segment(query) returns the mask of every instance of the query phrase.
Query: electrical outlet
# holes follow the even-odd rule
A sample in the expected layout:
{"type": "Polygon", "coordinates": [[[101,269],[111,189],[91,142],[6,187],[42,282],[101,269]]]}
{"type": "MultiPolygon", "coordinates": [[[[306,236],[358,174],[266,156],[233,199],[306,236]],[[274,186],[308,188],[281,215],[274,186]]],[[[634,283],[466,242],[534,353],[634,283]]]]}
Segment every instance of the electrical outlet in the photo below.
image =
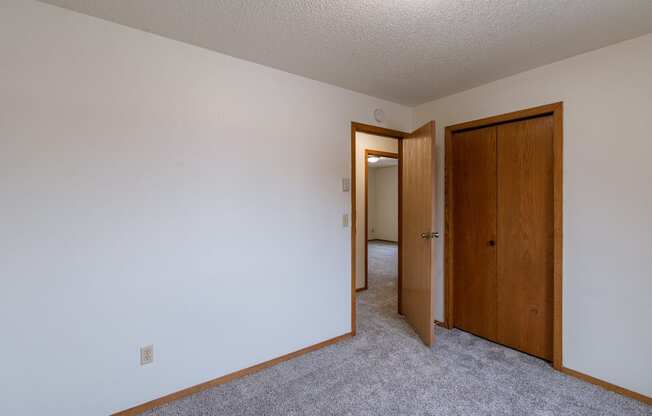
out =
{"type": "Polygon", "coordinates": [[[148,345],[150,346],[141,347],[140,350],[140,362],[141,366],[144,365],[153,363],[154,357],[153,349],[153,345],[148,345]]]}
{"type": "Polygon", "coordinates": [[[342,217],[342,225],[344,228],[348,227],[349,223],[349,218],[348,214],[344,213],[342,217]]]}

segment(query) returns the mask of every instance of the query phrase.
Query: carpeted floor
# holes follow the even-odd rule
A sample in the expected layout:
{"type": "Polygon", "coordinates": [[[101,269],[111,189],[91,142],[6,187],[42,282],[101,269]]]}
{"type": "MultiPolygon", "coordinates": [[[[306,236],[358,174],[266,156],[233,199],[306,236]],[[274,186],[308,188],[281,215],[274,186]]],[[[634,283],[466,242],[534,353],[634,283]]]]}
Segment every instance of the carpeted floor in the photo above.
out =
{"type": "Polygon", "coordinates": [[[145,415],[361,415],[531,415],[535,416],[572,415],[652,415],[652,407],[554,371],[543,361],[456,330],[436,329],[436,345],[431,349],[426,348],[407,324],[396,313],[396,245],[372,242],[369,247],[369,289],[358,296],[358,336],[281,364],[258,373],[200,393],[151,411],[145,415]]]}

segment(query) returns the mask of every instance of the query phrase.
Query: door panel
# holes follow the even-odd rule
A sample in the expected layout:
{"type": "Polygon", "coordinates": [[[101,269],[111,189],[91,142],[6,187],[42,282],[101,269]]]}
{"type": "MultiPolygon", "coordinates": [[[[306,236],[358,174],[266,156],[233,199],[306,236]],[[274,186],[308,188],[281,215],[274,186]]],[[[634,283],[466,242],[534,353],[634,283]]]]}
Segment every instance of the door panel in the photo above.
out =
{"type": "Polygon", "coordinates": [[[497,127],[498,155],[498,238],[497,254],[498,258],[497,289],[497,341],[504,344],[542,358],[552,361],[553,319],[553,121],[550,116],[502,124],[497,127]]]}
{"type": "Polygon", "coordinates": [[[422,238],[421,233],[435,232],[435,187],[436,183],[435,168],[435,133],[434,122],[430,122],[403,139],[401,145],[401,170],[402,214],[401,236],[402,254],[401,264],[402,276],[402,311],[407,321],[415,330],[427,346],[432,345],[434,334],[433,299],[433,282],[434,242],[432,238],[422,238]]]}
{"type": "Polygon", "coordinates": [[[454,182],[452,193],[453,203],[453,234],[454,282],[453,289],[454,303],[453,316],[454,326],[472,333],[492,340],[496,340],[496,263],[497,217],[496,206],[497,202],[496,187],[496,127],[487,127],[478,129],[454,133],[452,142],[454,182]]]}

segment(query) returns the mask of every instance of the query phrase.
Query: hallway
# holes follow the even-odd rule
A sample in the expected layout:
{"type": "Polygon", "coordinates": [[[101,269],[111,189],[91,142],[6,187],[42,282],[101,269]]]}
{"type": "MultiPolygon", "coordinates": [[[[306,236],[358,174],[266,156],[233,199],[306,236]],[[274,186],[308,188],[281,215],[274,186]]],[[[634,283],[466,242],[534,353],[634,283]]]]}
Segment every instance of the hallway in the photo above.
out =
{"type": "Polygon", "coordinates": [[[398,244],[374,240],[368,241],[368,290],[357,292],[358,307],[358,331],[362,329],[360,326],[366,321],[375,319],[368,316],[369,313],[390,316],[395,315],[397,310],[397,270],[398,248],[398,244]]]}
{"type": "Polygon", "coordinates": [[[358,293],[358,336],[280,364],[250,376],[213,388],[146,413],[150,416],[195,415],[356,415],[531,415],[535,416],[584,415],[652,415],[652,408],[636,401],[554,371],[543,361],[457,330],[448,331],[437,326],[435,346],[427,349],[413,331],[396,312],[396,267],[397,249],[395,244],[371,242],[369,246],[369,289],[358,293]]]}

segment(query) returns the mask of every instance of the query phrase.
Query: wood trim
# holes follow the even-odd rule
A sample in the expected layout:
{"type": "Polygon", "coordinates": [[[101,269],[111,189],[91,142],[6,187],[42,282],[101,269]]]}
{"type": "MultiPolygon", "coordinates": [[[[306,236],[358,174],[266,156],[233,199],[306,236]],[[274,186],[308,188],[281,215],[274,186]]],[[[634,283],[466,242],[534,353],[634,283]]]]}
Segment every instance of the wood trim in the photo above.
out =
{"type": "Polygon", "coordinates": [[[494,125],[533,117],[537,117],[550,114],[554,114],[562,110],[563,102],[554,103],[512,112],[471,121],[457,124],[446,127],[446,131],[456,132],[458,131],[472,129],[494,125]]]}
{"type": "Polygon", "coordinates": [[[351,186],[351,283],[351,335],[355,337],[356,331],[356,231],[356,224],[357,220],[356,209],[356,133],[359,132],[398,139],[399,151],[398,155],[399,171],[399,255],[398,262],[399,266],[398,277],[398,295],[399,315],[401,312],[401,275],[400,268],[402,252],[400,240],[401,208],[400,197],[401,187],[400,183],[401,175],[401,139],[409,134],[408,133],[361,123],[351,122],[351,176],[350,180],[351,186]]]}
{"type": "Polygon", "coordinates": [[[453,273],[454,269],[453,248],[454,244],[453,225],[453,216],[454,210],[451,191],[453,186],[454,176],[452,168],[452,139],[455,132],[488,126],[530,118],[548,115],[553,116],[553,204],[554,215],[553,238],[554,251],[553,280],[553,367],[562,372],[563,353],[562,334],[562,291],[563,219],[563,102],[550,104],[449,126],[445,128],[445,214],[444,282],[445,286],[445,326],[450,329],[454,327],[454,307],[453,296],[454,284],[453,273]]]}
{"type": "Polygon", "coordinates": [[[453,166],[452,145],[452,132],[449,128],[445,128],[445,135],[444,190],[444,320],[443,325],[448,329],[452,329],[454,324],[453,319],[454,306],[453,299],[453,281],[452,277],[454,260],[453,257],[453,225],[452,214],[454,209],[452,195],[453,173],[453,169],[449,167],[453,166]]]}
{"type": "Polygon", "coordinates": [[[652,397],[647,396],[624,388],[574,370],[562,366],[560,371],[571,376],[587,382],[601,387],[605,389],[622,395],[642,402],[649,405],[652,405],[652,397]]]}
{"type": "Polygon", "coordinates": [[[388,243],[397,244],[397,241],[388,240],[384,239],[371,239],[367,241],[376,241],[388,243]]]}
{"type": "Polygon", "coordinates": [[[114,413],[112,416],[134,416],[146,411],[197,393],[202,391],[257,372],[305,354],[336,343],[351,337],[351,332],[301,349],[291,353],[282,356],[226,375],[173,393],[128,409],[114,413]]]}
{"type": "Polygon", "coordinates": [[[356,122],[351,122],[352,131],[365,133],[385,137],[401,139],[409,134],[408,133],[396,130],[389,129],[372,125],[365,124],[356,122]]]}
{"type": "Polygon", "coordinates": [[[398,248],[397,271],[398,276],[397,283],[397,312],[399,315],[403,315],[402,302],[402,266],[403,250],[402,235],[403,213],[403,204],[402,200],[403,190],[402,186],[403,164],[402,149],[403,141],[399,139],[398,144],[398,248]]]}
{"type": "Polygon", "coordinates": [[[356,134],[357,130],[354,122],[351,126],[351,176],[349,180],[351,197],[351,213],[350,217],[351,239],[351,333],[354,337],[356,334],[356,251],[356,226],[357,222],[356,207],[356,190],[357,186],[356,173],[356,134]]]}
{"type": "Polygon", "coordinates": [[[563,346],[562,342],[563,330],[563,317],[562,313],[563,305],[563,211],[563,102],[551,105],[553,120],[553,213],[553,237],[554,241],[553,262],[553,367],[558,370],[563,369],[563,346]]]}
{"type": "Polygon", "coordinates": [[[399,156],[398,153],[384,151],[372,149],[365,149],[365,156],[371,156],[369,155],[379,156],[396,159],[398,160],[399,156]]]}
{"type": "MultiPolygon", "coordinates": [[[[369,149],[364,149],[364,214],[364,285],[362,289],[364,290],[368,289],[368,164],[367,160],[369,155],[369,149]]],[[[357,177],[356,180],[357,183],[357,177]]]]}
{"type": "MultiPolygon", "coordinates": [[[[365,243],[364,248],[365,251],[364,256],[364,265],[365,277],[363,290],[368,288],[368,216],[368,164],[367,160],[370,155],[387,157],[388,158],[393,158],[398,160],[399,156],[398,153],[387,152],[378,150],[368,149],[364,149],[365,152],[364,157],[365,162],[364,175],[365,178],[364,183],[365,202],[364,200],[365,223],[364,238],[365,243]]],[[[400,217],[398,221],[400,222],[400,217]]]]}

